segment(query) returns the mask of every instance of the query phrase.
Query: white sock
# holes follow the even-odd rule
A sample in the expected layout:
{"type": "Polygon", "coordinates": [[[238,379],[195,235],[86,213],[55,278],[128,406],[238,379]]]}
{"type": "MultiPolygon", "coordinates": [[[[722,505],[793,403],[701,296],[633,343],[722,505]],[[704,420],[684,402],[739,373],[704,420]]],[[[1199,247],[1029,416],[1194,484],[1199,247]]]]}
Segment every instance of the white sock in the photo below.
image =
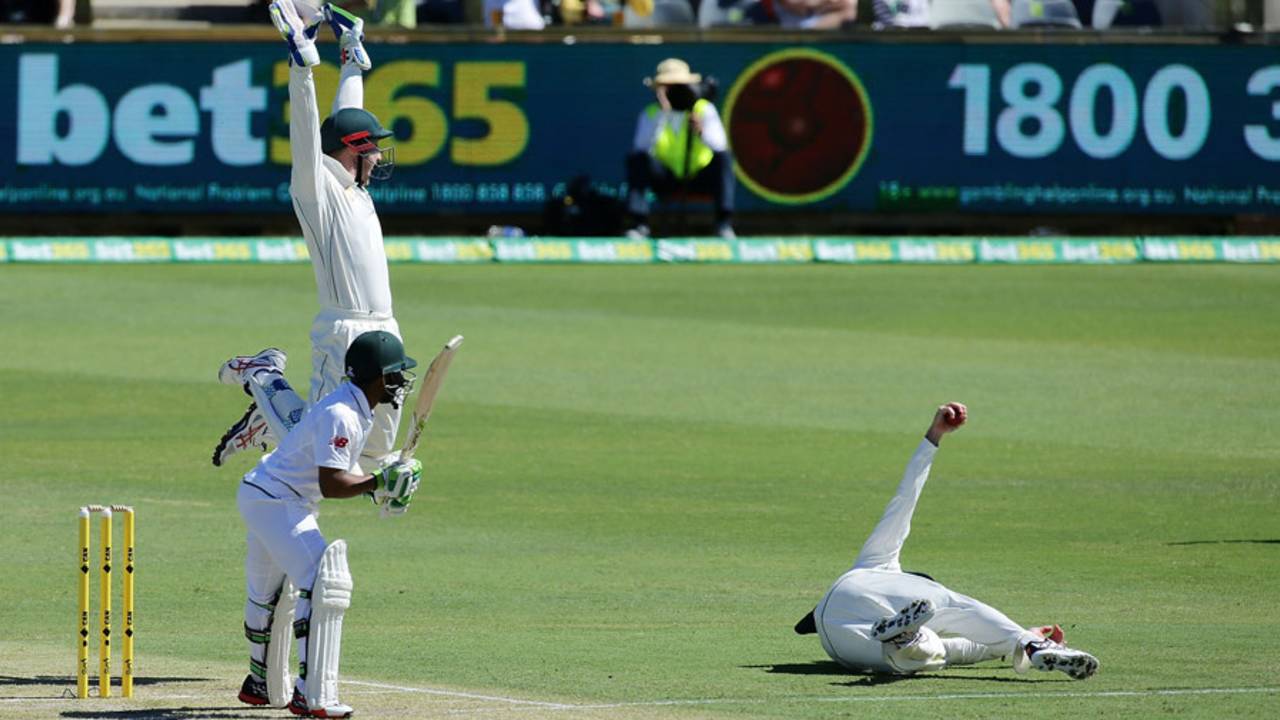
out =
{"type": "Polygon", "coordinates": [[[970,665],[1001,657],[1000,653],[994,650],[989,646],[981,644],[965,638],[944,638],[942,642],[945,648],[947,666],[970,665]]]}

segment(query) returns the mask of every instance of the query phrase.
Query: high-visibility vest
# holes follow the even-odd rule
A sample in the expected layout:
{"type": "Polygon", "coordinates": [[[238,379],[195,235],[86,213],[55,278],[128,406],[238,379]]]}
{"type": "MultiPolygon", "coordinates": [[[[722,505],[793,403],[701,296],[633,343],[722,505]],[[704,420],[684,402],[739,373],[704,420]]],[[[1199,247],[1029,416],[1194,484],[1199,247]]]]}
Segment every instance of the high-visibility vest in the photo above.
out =
{"type": "MultiPolygon", "coordinates": [[[[712,162],[714,151],[695,135],[690,143],[688,136],[689,126],[688,113],[668,113],[668,117],[661,119],[651,152],[653,156],[679,179],[684,179],[687,166],[689,176],[694,176],[712,162]],[[687,165],[685,160],[686,148],[689,149],[690,156],[687,165]]],[[[692,109],[692,113],[698,114],[711,104],[706,99],[698,99],[692,109]]],[[[650,118],[654,118],[663,111],[657,103],[652,103],[646,110],[650,118]]]]}

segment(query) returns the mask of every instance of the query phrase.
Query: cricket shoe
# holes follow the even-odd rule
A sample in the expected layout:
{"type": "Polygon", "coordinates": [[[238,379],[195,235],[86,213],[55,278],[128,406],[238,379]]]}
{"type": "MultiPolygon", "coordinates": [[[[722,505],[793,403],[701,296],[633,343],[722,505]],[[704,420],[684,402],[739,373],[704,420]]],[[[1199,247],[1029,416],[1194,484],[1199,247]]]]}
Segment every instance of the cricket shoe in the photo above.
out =
{"type": "Polygon", "coordinates": [[[246,677],[243,683],[238,697],[241,702],[250,705],[257,706],[261,706],[270,704],[268,689],[265,680],[258,678],[250,673],[246,677]]]}
{"type": "Polygon", "coordinates": [[[873,626],[870,639],[882,642],[892,643],[901,647],[909,644],[916,639],[917,631],[933,617],[935,611],[933,603],[927,599],[921,599],[912,602],[895,615],[880,620],[873,626]]]}
{"type": "Polygon", "coordinates": [[[283,351],[275,348],[267,348],[254,355],[235,356],[221,365],[218,372],[218,380],[224,384],[241,386],[249,394],[245,386],[251,377],[258,372],[268,371],[283,375],[286,366],[287,356],[283,351]]]}
{"type": "Polygon", "coordinates": [[[255,449],[265,452],[267,448],[267,440],[268,426],[265,418],[259,410],[256,403],[251,403],[243,416],[224,433],[213,452],[212,465],[221,467],[228,458],[241,451],[255,449]]]}
{"type": "Polygon", "coordinates": [[[292,700],[288,706],[289,710],[294,716],[320,718],[351,718],[354,714],[354,709],[349,706],[338,703],[325,708],[309,708],[304,695],[295,688],[292,700]]]}
{"type": "Polygon", "coordinates": [[[1098,659],[1086,652],[1072,649],[1050,640],[1027,643],[1025,650],[1029,656],[1031,666],[1043,671],[1060,671],[1077,680],[1083,680],[1095,674],[1099,666],[1098,659]]]}

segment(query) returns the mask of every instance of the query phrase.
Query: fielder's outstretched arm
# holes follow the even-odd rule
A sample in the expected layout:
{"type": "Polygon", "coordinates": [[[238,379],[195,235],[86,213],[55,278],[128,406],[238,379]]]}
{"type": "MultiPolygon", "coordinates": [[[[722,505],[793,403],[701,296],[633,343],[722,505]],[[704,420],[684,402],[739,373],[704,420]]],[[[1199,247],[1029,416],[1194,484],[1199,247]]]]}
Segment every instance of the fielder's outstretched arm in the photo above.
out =
{"type": "Polygon", "coordinates": [[[363,46],[363,20],[335,5],[325,4],[324,15],[339,44],[339,56],[340,74],[338,87],[332,107],[333,114],[344,108],[364,108],[363,73],[371,68],[371,61],[363,46]]]}
{"type": "Polygon", "coordinates": [[[332,112],[336,114],[339,110],[350,107],[364,108],[363,71],[357,66],[351,63],[344,63],[341,68],[338,87],[333,103],[332,112]]]}
{"type": "MultiPolygon", "coordinates": [[[[320,184],[322,165],[320,129],[314,79],[311,68],[294,65],[290,70],[289,88],[290,98],[290,145],[292,166],[290,191],[297,209],[314,208],[322,196],[320,184]]],[[[314,221],[318,222],[318,214],[314,221]]]]}
{"type": "MultiPolygon", "coordinates": [[[[310,206],[313,212],[320,193],[321,146],[319,134],[320,124],[315,96],[314,79],[310,68],[320,63],[319,56],[314,43],[314,27],[308,28],[297,12],[292,0],[278,0],[269,5],[270,18],[285,41],[290,53],[289,91],[290,97],[290,141],[292,166],[291,179],[291,194],[298,209],[310,206]]],[[[306,218],[305,223],[318,218],[306,218]]]]}
{"type": "Polygon", "coordinates": [[[965,420],[968,412],[964,405],[952,402],[939,407],[925,436],[910,460],[893,498],[889,502],[880,520],[864,544],[854,564],[854,568],[881,568],[896,571],[901,569],[899,559],[902,548],[910,532],[912,517],[922,491],[928,479],[932,463],[942,436],[958,428],[965,420]]]}

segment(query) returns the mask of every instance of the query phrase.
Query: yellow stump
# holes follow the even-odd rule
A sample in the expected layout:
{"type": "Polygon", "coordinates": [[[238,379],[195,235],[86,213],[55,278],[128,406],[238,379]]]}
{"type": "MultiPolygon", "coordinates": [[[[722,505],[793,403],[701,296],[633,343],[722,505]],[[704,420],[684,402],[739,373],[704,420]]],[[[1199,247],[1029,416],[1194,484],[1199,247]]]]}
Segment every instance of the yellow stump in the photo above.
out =
{"type": "Polygon", "coordinates": [[[125,573],[123,583],[123,609],[125,614],[122,656],[122,697],[131,698],[133,693],[134,663],[134,581],[135,559],[135,538],[134,511],[130,508],[124,508],[124,540],[126,559],[125,573]]]}
{"type": "Polygon", "coordinates": [[[100,616],[99,679],[100,697],[107,698],[111,696],[111,658],[110,639],[112,536],[112,512],[110,508],[104,508],[101,513],[100,537],[101,551],[100,590],[100,616]]]}
{"type": "Polygon", "coordinates": [[[88,697],[89,617],[90,513],[88,508],[80,508],[78,520],[78,596],[79,628],[77,640],[77,698],[84,699],[88,697]]]}

